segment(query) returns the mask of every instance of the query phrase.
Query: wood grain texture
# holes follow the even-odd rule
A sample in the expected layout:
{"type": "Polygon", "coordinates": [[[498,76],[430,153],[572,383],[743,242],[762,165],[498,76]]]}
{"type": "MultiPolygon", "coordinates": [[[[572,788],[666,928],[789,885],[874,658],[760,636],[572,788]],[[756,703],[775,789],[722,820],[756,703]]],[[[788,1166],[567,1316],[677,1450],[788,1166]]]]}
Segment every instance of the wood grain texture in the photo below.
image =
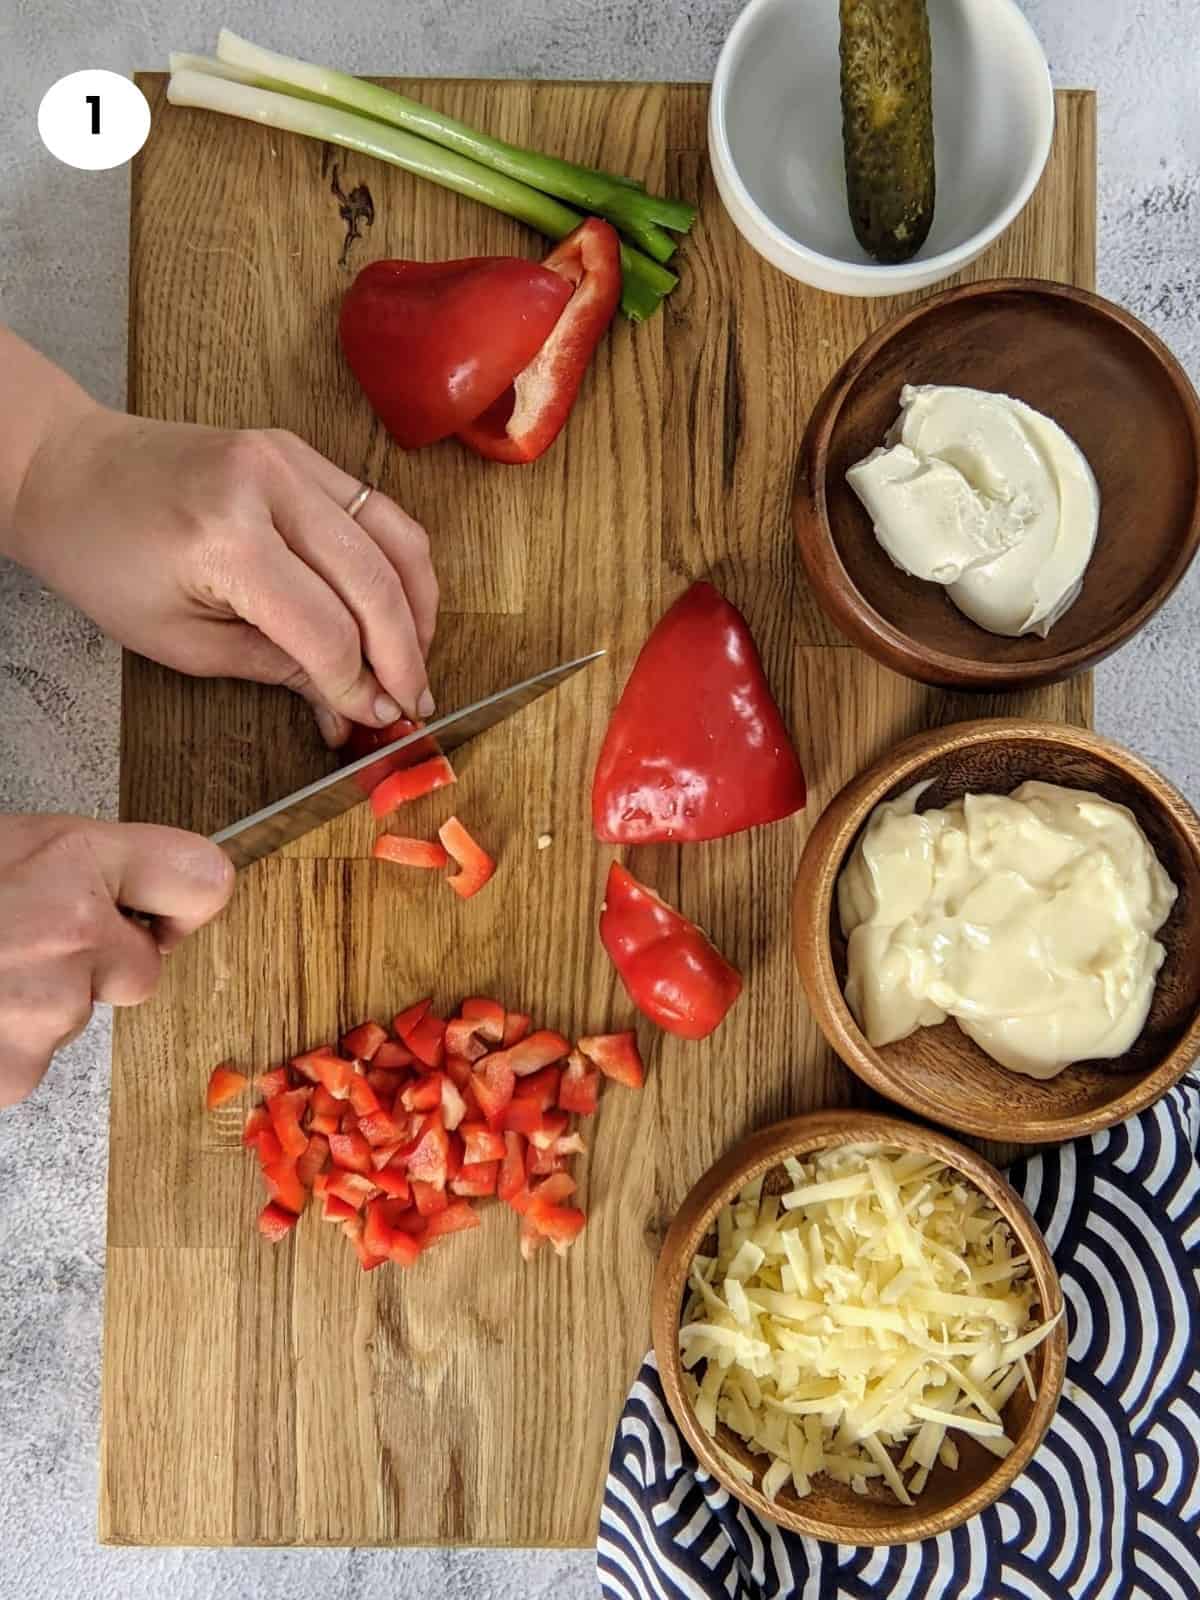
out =
{"type": "MultiPolygon", "coordinates": [[[[900,303],[833,300],[763,266],[720,211],[704,154],[705,87],[419,82],[399,86],[481,125],[699,199],[702,218],[682,252],[683,282],[659,319],[638,329],[619,321],[598,354],[564,438],[533,468],[495,469],[449,445],[406,456],[384,438],[339,360],[334,332],[344,240],[329,151],[269,131],[164,106],[162,78],[143,77],[156,127],[133,172],[130,403],[139,412],[216,424],[290,426],[350,471],[373,477],[431,527],[445,604],[431,678],[446,708],[600,644],[612,655],[461,754],[452,806],[500,856],[497,880],[467,907],[436,882],[370,863],[366,807],[244,874],[229,913],[175,956],[158,999],[115,1019],[101,1537],[130,1543],[586,1544],[593,1538],[612,1426],[649,1339],[650,1285],[660,1238],[695,1178],[736,1139],[767,1121],[864,1093],[821,1040],[792,969],[788,896],[804,840],[823,800],[904,733],[968,714],[959,701],[893,676],[846,646],[813,603],[794,559],[788,518],[793,470],[808,411],[839,362],[900,303]],[[252,1232],[255,1178],[237,1146],[236,1118],[205,1118],[201,1095],[210,1065],[228,1056],[258,1068],[428,991],[443,1005],[491,990],[570,1034],[635,1024],[635,1016],[596,940],[595,923],[610,852],[591,841],[585,796],[610,707],[649,626],[690,580],[711,576],[747,614],[814,787],[805,817],[708,846],[634,851],[632,869],[686,909],[747,974],[747,994],[714,1039],[691,1046],[641,1027],[647,1089],[605,1096],[582,1172],[590,1225],[569,1261],[519,1263],[514,1219],[498,1213],[411,1272],[360,1274],[342,1242],[311,1218],[277,1251],[252,1232]],[[204,1496],[191,1487],[195,1454],[175,1446],[194,1432],[206,1452],[204,1496]]],[[[122,814],[212,830],[322,771],[327,763],[302,707],[281,691],[183,680],[132,656],[125,663],[122,814]]],[[[1036,200],[976,273],[1033,273],[1091,284],[1094,261],[1093,101],[1061,94],[1056,148],[1036,200]]],[[[338,156],[341,185],[369,184],[376,220],[350,252],[351,269],[374,257],[539,251],[523,229],[386,167],[338,156]]],[[[1091,689],[1081,679],[1066,687],[972,706],[1084,722],[1091,689]]],[[[427,832],[452,809],[435,795],[405,814],[406,831],[427,832]]]]}

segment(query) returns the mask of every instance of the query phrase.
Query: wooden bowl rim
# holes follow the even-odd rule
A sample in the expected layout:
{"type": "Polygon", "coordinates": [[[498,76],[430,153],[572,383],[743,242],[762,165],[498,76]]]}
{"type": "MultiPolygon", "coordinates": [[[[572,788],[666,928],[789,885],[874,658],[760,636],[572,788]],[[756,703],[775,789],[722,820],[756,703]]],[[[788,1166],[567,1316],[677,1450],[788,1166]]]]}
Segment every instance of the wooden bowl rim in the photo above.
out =
{"type": "Polygon", "coordinates": [[[714,1440],[699,1426],[682,1385],[683,1370],[677,1338],[684,1289],[690,1264],[719,1211],[747,1182],[780,1163],[783,1157],[851,1143],[882,1143],[927,1153],[962,1173],[996,1205],[1030,1259],[1044,1316],[1055,1316],[1063,1305],[1062,1284],[1045,1240],[1024,1202],[1002,1174],[977,1153],[938,1130],[879,1113],[835,1110],[806,1114],[757,1130],[731,1149],[700,1178],[683,1201],[664,1238],[653,1285],[653,1343],[667,1406],[703,1468],[749,1509],[792,1532],[835,1543],[887,1545],[925,1539],[954,1528],[985,1509],[1009,1488],[1037,1450],[1055,1414],[1066,1374],[1067,1324],[1065,1315],[1043,1344],[1045,1355],[1037,1399],[1009,1457],[999,1460],[982,1483],[939,1512],[921,1515],[920,1502],[910,1509],[897,1504],[895,1520],[864,1531],[769,1501],[756,1486],[743,1483],[727,1470],[714,1440]]]}
{"type": "Polygon", "coordinates": [[[924,299],[892,319],[863,342],[834,375],[817,402],[806,429],[798,460],[792,504],[793,527],[804,569],[817,596],[841,631],[878,660],[905,676],[937,685],[968,689],[997,690],[1058,681],[1084,671],[1121,647],[1150,620],[1178,586],[1200,546],[1200,491],[1195,498],[1187,534],[1164,569],[1151,595],[1127,617],[1102,629],[1091,642],[1025,662],[999,662],[958,655],[919,642],[881,615],[861,593],[842,560],[829,524],[827,497],[828,458],[832,437],[848,393],[886,345],[917,322],[955,303],[1009,294],[1033,295],[1083,306],[1135,338],[1160,365],[1176,394],[1186,417],[1200,482],[1200,399],[1180,362],[1153,331],[1122,307],[1094,293],[1063,283],[1030,277],[1002,277],[954,287],[924,299]]]}
{"type": "MultiPolygon", "coordinates": [[[[1095,756],[1121,769],[1176,823],[1200,865],[1200,818],[1183,795],[1143,759],[1093,731],[1061,724],[1016,718],[983,718],[927,730],[902,742],[843,787],[825,808],[805,846],[797,873],[793,903],[793,928],[798,928],[802,917],[812,936],[795,938],[797,963],[810,1007],[829,1045],[857,1076],[893,1102],[933,1122],[986,1138],[1011,1136],[984,1115],[949,1114],[943,1102],[925,1091],[918,1079],[896,1074],[861,1032],[847,1004],[834,965],[828,930],[837,880],[843,864],[870,812],[885,796],[932,759],[974,746],[1001,741],[1058,745],[1095,756]]],[[[1021,1122],[1020,1139],[1033,1143],[1053,1142],[1094,1134],[1148,1108],[1183,1076],[1200,1051],[1200,1006],[1183,1035],[1168,1054],[1107,1106],[1073,1114],[1021,1122]]]]}

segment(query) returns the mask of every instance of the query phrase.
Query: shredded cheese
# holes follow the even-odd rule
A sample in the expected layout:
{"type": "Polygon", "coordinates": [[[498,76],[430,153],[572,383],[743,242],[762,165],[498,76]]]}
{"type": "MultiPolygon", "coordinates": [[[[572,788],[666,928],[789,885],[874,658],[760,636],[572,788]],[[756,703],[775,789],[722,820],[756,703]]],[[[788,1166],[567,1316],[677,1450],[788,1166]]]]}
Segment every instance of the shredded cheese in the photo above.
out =
{"type": "Polygon", "coordinates": [[[761,1490],[772,1501],[787,1489],[803,1498],[820,1474],[865,1495],[880,1481],[905,1505],[921,1493],[936,1465],[955,1470],[960,1456],[952,1435],[967,1433],[998,1457],[1011,1451],[1001,1413],[1021,1383],[1035,1393],[1028,1357],[1058,1320],[1036,1321],[1037,1289],[1004,1219],[974,1185],[926,1156],[870,1146],[842,1146],[801,1161],[789,1156],[782,1168],[789,1190],[764,1195],[761,1176],[717,1216],[715,1256],[697,1256],[692,1264],[680,1342],[687,1390],[701,1428],[715,1437],[722,1424],[764,1458],[761,1490]]]}

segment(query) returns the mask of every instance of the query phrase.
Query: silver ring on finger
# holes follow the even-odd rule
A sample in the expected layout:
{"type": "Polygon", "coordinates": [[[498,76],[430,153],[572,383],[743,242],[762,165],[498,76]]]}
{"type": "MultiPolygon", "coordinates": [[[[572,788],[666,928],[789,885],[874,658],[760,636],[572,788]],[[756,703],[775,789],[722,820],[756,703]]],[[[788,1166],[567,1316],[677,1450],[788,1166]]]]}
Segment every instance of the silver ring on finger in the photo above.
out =
{"type": "Polygon", "coordinates": [[[357,520],[361,512],[374,490],[374,485],[364,480],[345,508],[346,514],[353,519],[357,520]]]}

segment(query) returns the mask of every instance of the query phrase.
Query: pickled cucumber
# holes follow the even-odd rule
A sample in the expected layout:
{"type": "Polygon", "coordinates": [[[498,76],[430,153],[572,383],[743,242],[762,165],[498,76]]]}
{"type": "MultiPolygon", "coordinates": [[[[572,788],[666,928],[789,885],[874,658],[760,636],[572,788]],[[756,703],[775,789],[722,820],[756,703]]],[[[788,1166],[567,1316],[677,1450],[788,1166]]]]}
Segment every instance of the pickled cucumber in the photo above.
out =
{"type": "Polygon", "coordinates": [[[841,93],[843,116],[843,138],[849,210],[854,232],[861,245],[881,263],[900,263],[912,257],[924,241],[933,222],[935,182],[932,104],[932,52],[926,0],[840,0],[841,93]]]}

